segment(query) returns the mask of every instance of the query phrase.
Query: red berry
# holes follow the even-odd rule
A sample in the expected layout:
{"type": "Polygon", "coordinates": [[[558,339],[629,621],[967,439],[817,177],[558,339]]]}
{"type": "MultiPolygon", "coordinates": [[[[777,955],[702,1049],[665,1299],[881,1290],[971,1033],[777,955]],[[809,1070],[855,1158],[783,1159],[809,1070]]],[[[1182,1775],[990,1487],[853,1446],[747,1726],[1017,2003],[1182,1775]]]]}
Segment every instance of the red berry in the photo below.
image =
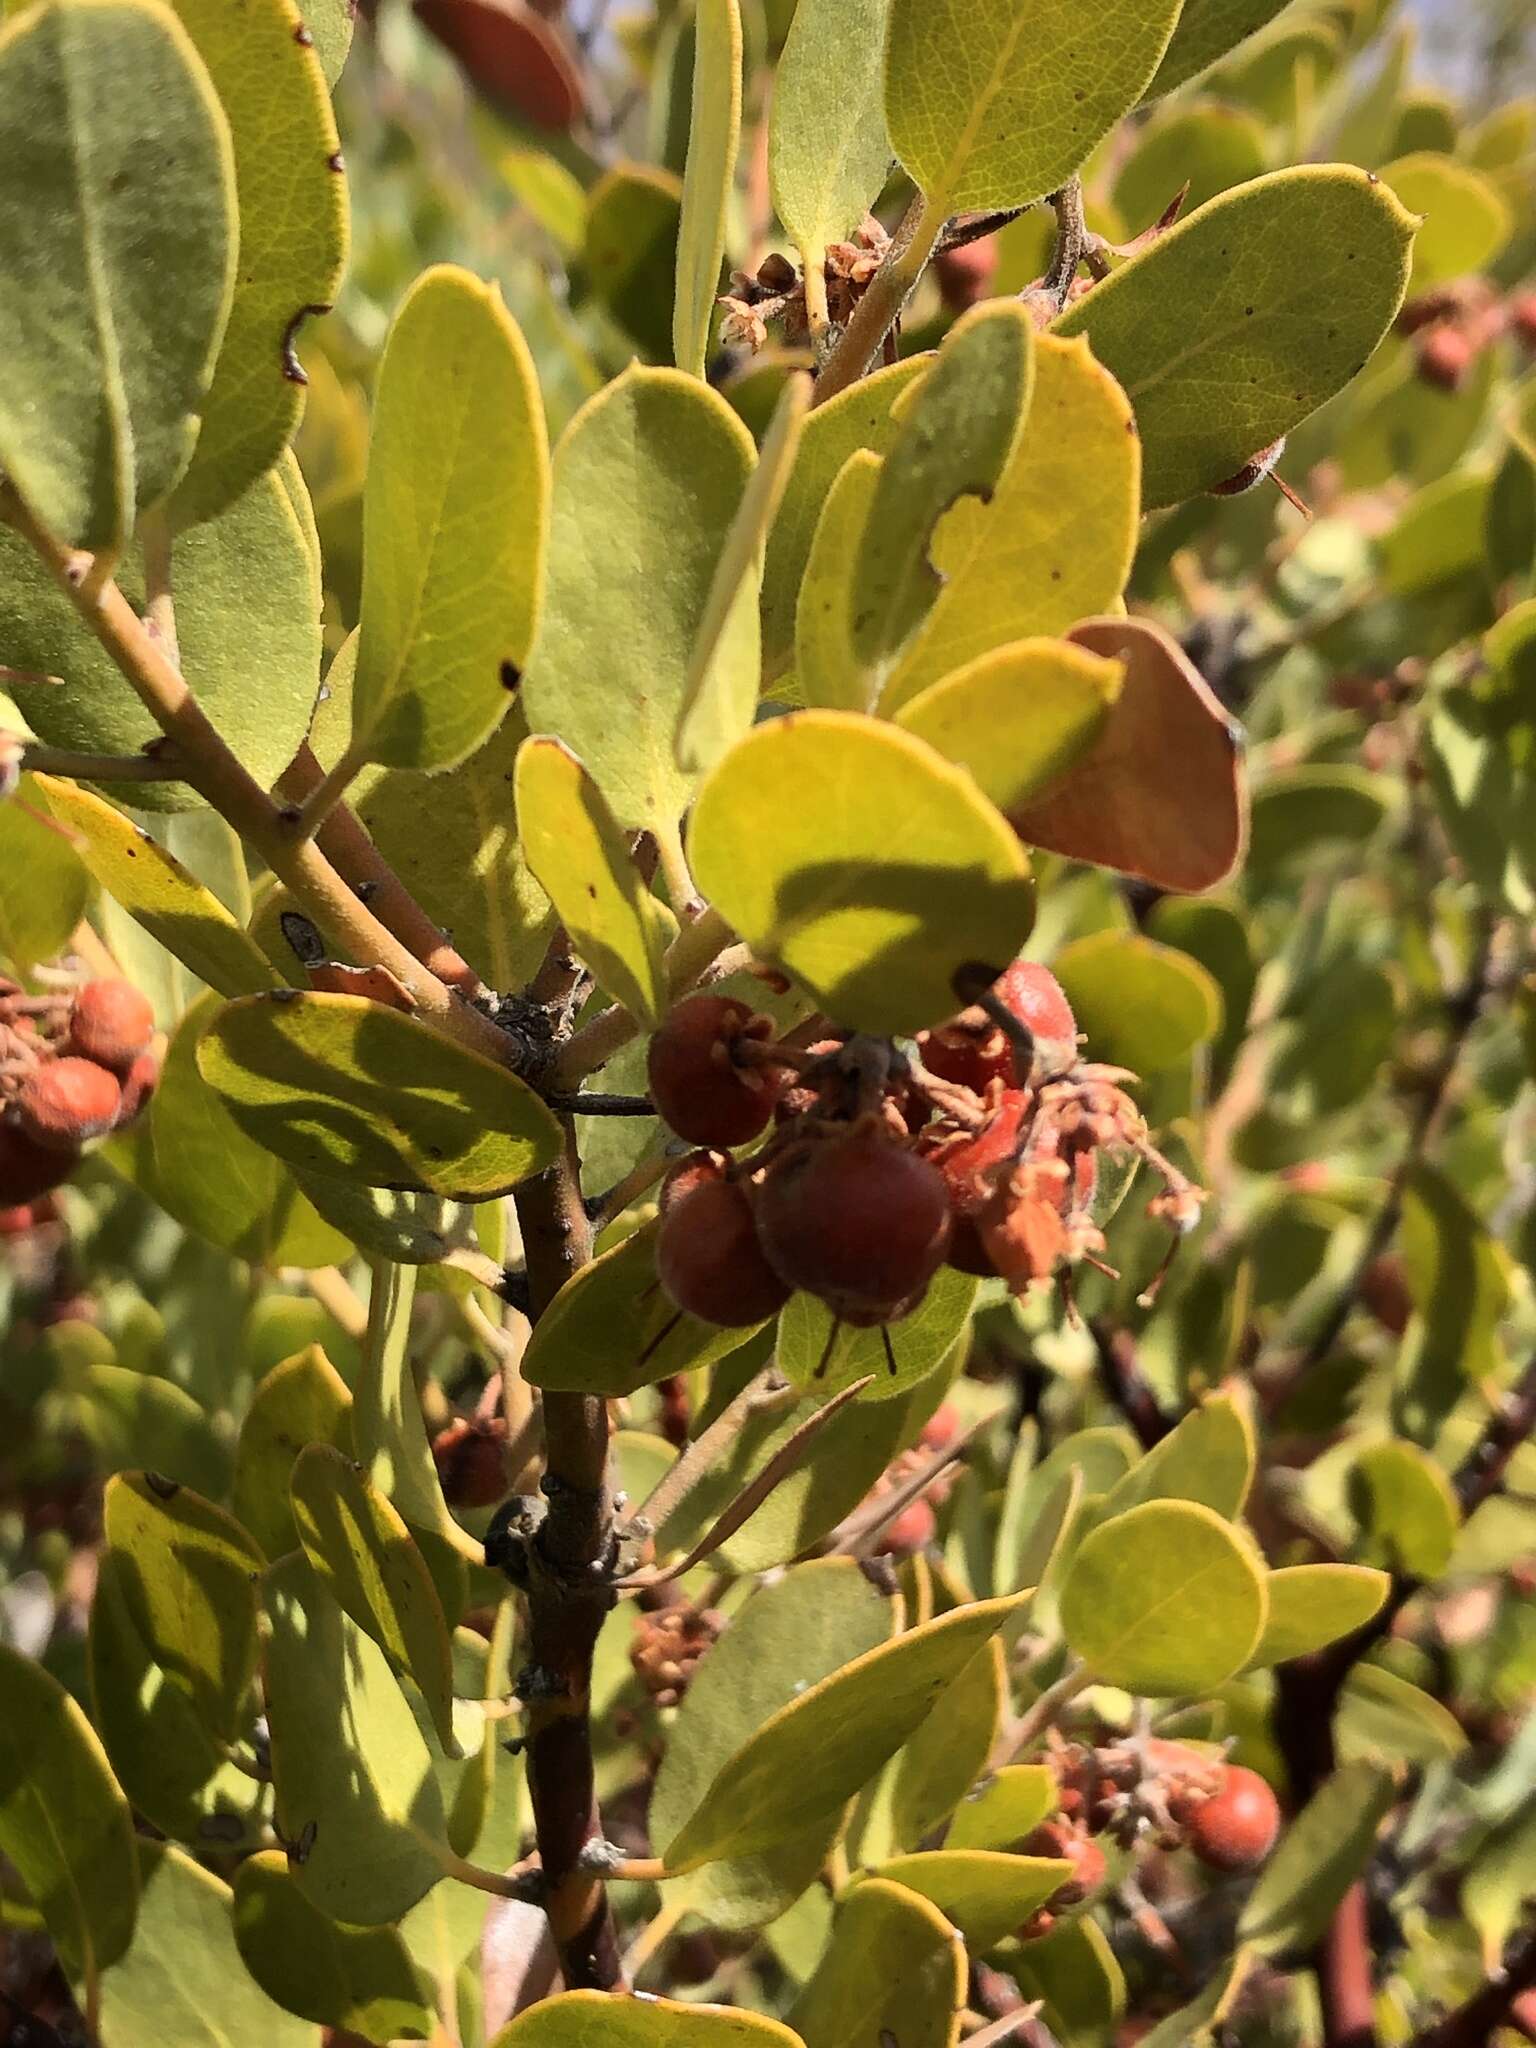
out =
{"type": "Polygon", "coordinates": [[[768,1018],[754,1016],[743,1002],[701,993],[683,1000],[667,1017],[651,1041],[647,1063],[650,1092],[659,1114],[679,1136],[697,1145],[726,1149],[748,1143],[767,1127],[782,1080],[782,1071],[737,1063],[734,1048],[741,1039],[765,1042],[773,1030],[768,1018]]]}
{"type": "Polygon", "coordinates": [[[1456,327],[1443,325],[1425,329],[1416,343],[1417,368],[1421,380],[1437,388],[1450,392],[1458,391],[1464,382],[1472,363],[1474,351],[1468,338],[1456,327]]]}
{"type": "Polygon", "coordinates": [[[135,1120],[154,1093],[160,1077],[161,1063],[155,1052],[146,1051],[139,1054],[129,1066],[121,1081],[121,1098],[115,1126],[121,1129],[135,1120]]]}
{"type": "Polygon", "coordinates": [[[786,1304],[791,1290],[769,1266],[759,1240],[750,1197],[740,1183],[705,1177],[665,1208],[656,1246],[657,1271],[664,1291],[679,1309],[721,1327],[743,1327],[763,1322],[786,1304]]]}
{"type": "Polygon", "coordinates": [[[0,1209],[0,1238],[27,1235],[36,1227],[37,1215],[33,1204],[25,1203],[0,1209]]]}
{"type": "Polygon", "coordinates": [[[912,1502],[887,1524],[873,1546],[876,1553],[891,1556],[906,1556],[924,1548],[933,1540],[937,1532],[937,1524],[933,1509],[927,1501],[920,1498],[912,1502]]]}
{"type": "Polygon", "coordinates": [[[991,237],[942,252],[935,260],[933,268],[943,303],[950,312],[961,313],[988,296],[999,261],[997,243],[991,237]]]}
{"type": "Polygon", "coordinates": [[[831,1136],[806,1140],[782,1154],[768,1169],[757,1205],[758,1231],[769,1263],[788,1285],[815,1294],[840,1318],[861,1325],[897,1320],[917,1305],[946,1254],[950,1232],[950,1202],[945,1180],[934,1166],[886,1135],[874,1122],[831,1136]]]}
{"type": "Polygon", "coordinates": [[[1059,1816],[1041,1824],[1022,1843],[1022,1852],[1029,1855],[1064,1859],[1072,1865],[1073,1873],[1052,1895],[1050,1904],[1057,1909],[1081,1903],[1103,1882],[1107,1872],[1106,1860],[1098,1845],[1080,1824],[1059,1816]]]}
{"type": "Polygon", "coordinates": [[[961,1131],[956,1124],[942,1122],[926,1129],[919,1142],[919,1151],[933,1162],[944,1179],[955,1209],[971,1215],[984,1206],[993,1190],[992,1170],[1008,1163],[1018,1151],[1021,1126],[1033,1103],[1028,1091],[1011,1088],[1003,1091],[986,1126],[974,1133],[961,1131]]]}
{"type": "Polygon", "coordinates": [[[1536,289],[1521,292],[1511,297],[1508,303],[1509,323],[1518,341],[1526,350],[1536,350],[1536,289]]]}
{"type": "MultiPolygon", "coordinates": [[[[969,1011],[930,1032],[921,1034],[918,1041],[923,1062],[933,1074],[981,1093],[992,1079],[1001,1079],[1007,1088],[1021,1087],[1030,1076],[1017,1074],[1013,1046],[1004,1031],[978,1008],[969,1011]]],[[[1037,962],[1015,961],[993,985],[992,994],[1029,1029],[1035,1040],[1037,1060],[1048,1074],[1072,1065],[1077,1055],[1077,1025],[1069,1004],[1056,978],[1037,962]]]]}
{"type": "Polygon", "coordinates": [[[1221,1787],[1193,1811],[1189,1821],[1189,1842],[1195,1854],[1211,1868],[1228,1873],[1251,1871],[1263,1863],[1273,1847],[1280,1828],[1280,1814],[1275,1795],[1265,1780],[1254,1771],[1240,1766],[1227,1766],[1221,1787]]]}
{"type": "Polygon", "coordinates": [[[39,1144],[58,1152],[77,1150],[82,1144],[112,1129],[122,1099],[119,1081],[109,1070],[85,1058],[66,1056],[39,1065],[29,1073],[16,1098],[16,1113],[22,1132],[39,1144]]]}
{"type": "Polygon", "coordinates": [[[61,1185],[73,1169],[75,1162],[74,1154],[41,1146],[15,1125],[0,1122],[0,1199],[8,1206],[30,1203],[61,1185]]]}
{"type": "Polygon", "coordinates": [[[960,1433],[962,1426],[962,1417],[956,1407],[946,1400],[933,1414],[923,1426],[920,1435],[920,1442],[925,1449],[937,1450],[947,1447],[960,1433]]]}
{"type": "Polygon", "coordinates": [[[444,1496],[449,1505],[467,1509],[487,1507],[500,1501],[508,1491],[507,1454],[507,1427],[504,1418],[497,1416],[472,1419],[456,1418],[434,1437],[432,1450],[444,1496]]]}
{"type": "Polygon", "coordinates": [[[125,980],[113,978],[87,982],[76,992],[70,1016],[69,1035],[71,1050],[121,1075],[151,1043],[155,1028],[152,1008],[144,995],[125,980]]]}
{"type": "Polygon", "coordinates": [[[1022,960],[1012,963],[995,986],[995,993],[1015,1017],[1030,1029],[1049,1071],[1074,1061],[1077,1050],[1077,1021],[1057,979],[1041,964],[1022,960]]]}

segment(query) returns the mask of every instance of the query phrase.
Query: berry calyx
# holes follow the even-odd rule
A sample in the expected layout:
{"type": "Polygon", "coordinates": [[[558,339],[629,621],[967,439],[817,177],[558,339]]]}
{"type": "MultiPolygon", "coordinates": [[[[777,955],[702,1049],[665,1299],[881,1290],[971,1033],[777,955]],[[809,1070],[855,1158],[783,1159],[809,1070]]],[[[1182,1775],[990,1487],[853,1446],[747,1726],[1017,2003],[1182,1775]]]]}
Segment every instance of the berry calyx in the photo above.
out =
{"type": "Polygon", "coordinates": [[[768,1262],[788,1286],[814,1294],[841,1319],[861,1326],[897,1320],[917,1305],[947,1252],[951,1229],[949,1192],[943,1177],[932,1164],[890,1137],[874,1118],[835,1135],[807,1138],[783,1153],[768,1169],[757,1203],[758,1233],[768,1262]]]}
{"type": "Polygon", "coordinates": [[[647,1061],[649,1088],[658,1113],[677,1135],[696,1145],[727,1149],[748,1143],[767,1127],[783,1077],[780,1071],[748,1063],[737,1055],[743,1041],[763,1044],[772,1036],[772,1022],[733,998],[699,994],[686,998],[668,1015],[650,1042],[647,1061]]]}
{"type": "Polygon", "coordinates": [[[83,1144],[111,1130],[117,1118],[122,1092],[116,1076],[90,1059],[67,1055],[40,1065],[28,1074],[16,1098],[16,1116],[22,1133],[39,1145],[57,1152],[74,1152],[83,1144]]]}
{"type": "Polygon", "coordinates": [[[1189,1846],[1210,1868],[1227,1873],[1252,1871],[1264,1862],[1273,1847],[1280,1829],[1280,1811],[1274,1794],[1267,1782],[1250,1768],[1228,1765],[1218,1790],[1193,1809],[1188,1820],[1189,1846]]]}
{"type": "Polygon", "coordinates": [[[149,1002],[141,992],[123,979],[109,978],[86,982],[75,994],[69,1021],[70,1050],[121,1075],[147,1049],[154,1035],[154,1016],[149,1002]]]}
{"type": "Polygon", "coordinates": [[[664,1209],[656,1247],[657,1272],[663,1289],[678,1309],[721,1327],[744,1327],[764,1322],[786,1304],[791,1290],[765,1259],[755,1223],[752,1200],[740,1183],[705,1176],[664,1209]]]}

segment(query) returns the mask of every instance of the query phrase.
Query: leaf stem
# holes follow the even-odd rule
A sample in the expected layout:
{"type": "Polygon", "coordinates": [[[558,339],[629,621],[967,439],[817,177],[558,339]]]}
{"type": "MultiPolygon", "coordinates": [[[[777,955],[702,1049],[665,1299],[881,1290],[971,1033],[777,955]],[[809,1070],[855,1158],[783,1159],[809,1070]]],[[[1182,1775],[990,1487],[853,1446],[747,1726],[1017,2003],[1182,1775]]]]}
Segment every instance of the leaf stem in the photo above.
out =
{"type": "Polygon", "coordinates": [[[681,833],[676,821],[669,820],[663,825],[658,825],[653,832],[661,872],[665,880],[672,907],[684,929],[704,912],[705,906],[691,875],[682,841],[681,833]]]}
{"type": "Polygon", "coordinates": [[[991,1760],[992,1768],[1011,1762],[1036,1742],[1053,1723],[1067,1704],[1095,1681],[1093,1671],[1080,1660],[1073,1657],[1060,1678],[1042,1692],[1030,1707],[1004,1731],[991,1760]]]}
{"type": "Polygon", "coordinates": [[[821,363],[827,352],[830,321],[825,269],[825,249],[818,245],[807,245],[801,249],[804,302],[814,362],[821,363]]]}
{"type": "Polygon", "coordinates": [[[291,828],[296,838],[314,838],[342,799],[346,791],[367,763],[366,754],[354,747],[349,747],[315,785],[300,805],[299,813],[291,828]]]}
{"type": "Polygon", "coordinates": [[[871,281],[852,318],[817,379],[813,405],[821,404],[849,388],[867,373],[916,286],[946,224],[945,209],[918,195],[897,230],[884,264],[871,281]]]}
{"type": "Polygon", "coordinates": [[[159,758],[151,754],[118,755],[79,753],[27,742],[19,765],[22,771],[48,774],[80,781],[123,783],[170,782],[184,779],[181,768],[169,752],[159,758]]]}

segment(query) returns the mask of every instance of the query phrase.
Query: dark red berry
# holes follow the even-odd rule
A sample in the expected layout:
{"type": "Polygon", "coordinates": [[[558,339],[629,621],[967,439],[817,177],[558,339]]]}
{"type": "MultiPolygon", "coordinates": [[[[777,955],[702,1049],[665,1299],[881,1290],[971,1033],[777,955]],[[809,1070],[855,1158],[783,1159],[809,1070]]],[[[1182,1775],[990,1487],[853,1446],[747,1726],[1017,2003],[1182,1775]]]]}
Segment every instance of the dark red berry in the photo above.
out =
{"type": "Polygon", "coordinates": [[[681,1137],[696,1145],[727,1149],[749,1143],[767,1127],[782,1079],[782,1070],[746,1064],[735,1055],[739,1041],[765,1042],[771,1034],[772,1024],[732,998],[701,994],[684,999],[667,1017],[651,1041],[647,1061],[650,1092],[660,1117],[681,1137]]]}
{"type": "Polygon", "coordinates": [[[677,1161],[666,1174],[659,1192],[659,1207],[663,1215],[698,1186],[721,1180],[726,1172],[726,1161],[722,1155],[700,1149],[677,1161]]]}
{"type": "Polygon", "coordinates": [[[155,1031],[153,1010],[144,995],[124,979],[110,978],[87,982],[76,992],[70,1015],[69,1038],[72,1051],[121,1075],[149,1045],[155,1031]]]}
{"type": "Polygon", "coordinates": [[[1514,295],[1508,302],[1508,315],[1511,328],[1520,344],[1527,350],[1536,351],[1536,290],[1526,290],[1514,295]]]}
{"type": "Polygon", "coordinates": [[[656,1266],[663,1289],[678,1309],[721,1327],[745,1327],[765,1321],[785,1305],[792,1291],[766,1261],[755,1223],[751,1198],[741,1184],[707,1176],[665,1209],[657,1239],[656,1266]]]}
{"type": "Polygon", "coordinates": [[[916,1306],[945,1256],[950,1236],[950,1204],[947,1186],[937,1168],[888,1136],[874,1121],[835,1135],[806,1139],[780,1156],[768,1169],[757,1205],[758,1230],[768,1261],[788,1285],[817,1295],[839,1318],[860,1324],[897,1320],[916,1306]]]}
{"type": "Polygon", "coordinates": [[[506,1495],[510,1481],[507,1469],[507,1426],[503,1417],[493,1416],[473,1419],[456,1418],[434,1437],[432,1450],[444,1496],[450,1506],[471,1509],[494,1505],[506,1495]]]}
{"type": "Polygon", "coordinates": [[[1417,372],[1422,381],[1447,392],[1457,392],[1462,386],[1473,362],[1474,350],[1468,338],[1456,327],[1441,325],[1424,330],[1416,343],[1417,372]]]}
{"type": "Polygon", "coordinates": [[[1194,1809],[1188,1824],[1190,1848],[1210,1868],[1229,1873],[1252,1871],[1264,1862],[1273,1847],[1280,1829],[1280,1811],[1274,1794],[1267,1782],[1255,1772],[1242,1766],[1227,1766],[1220,1789],[1194,1809]]]}
{"type": "Polygon", "coordinates": [[[988,296],[998,265],[999,257],[995,239],[987,238],[942,252],[935,260],[933,267],[943,303],[950,312],[961,313],[988,296]]]}
{"type": "Polygon", "coordinates": [[[0,1198],[8,1207],[30,1203],[61,1185],[68,1177],[76,1162],[74,1154],[39,1145],[17,1126],[0,1121],[0,1198]]]}
{"type": "Polygon", "coordinates": [[[117,1076],[91,1060],[67,1055],[38,1065],[28,1074],[16,1097],[17,1120],[22,1132],[38,1144],[59,1152],[71,1152],[113,1128],[122,1098],[117,1076]]]}

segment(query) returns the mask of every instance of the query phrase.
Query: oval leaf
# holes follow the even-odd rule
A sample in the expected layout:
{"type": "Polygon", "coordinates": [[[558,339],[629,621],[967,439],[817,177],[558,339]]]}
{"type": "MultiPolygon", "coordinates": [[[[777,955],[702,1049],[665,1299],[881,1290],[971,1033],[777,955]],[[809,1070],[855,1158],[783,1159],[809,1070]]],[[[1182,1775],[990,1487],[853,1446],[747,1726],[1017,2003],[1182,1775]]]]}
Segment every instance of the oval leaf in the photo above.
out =
{"type": "Polygon", "coordinates": [[[351,1394],[320,1346],[316,1344],[274,1366],[257,1385],[241,1425],[232,1495],[235,1510],[268,1559],[275,1559],[299,1547],[299,1539],[289,1500],[289,1479],[296,1456],[307,1444],[329,1444],[345,1454],[352,1449],[351,1394]]]}
{"type": "Polygon", "coordinates": [[[69,546],[114,551],[125,545],[142,510],[163,498],[188,464],[230,305],[238,236],[230,130],[189,36],[165,7],[142,0],[51,0],[12,18],[0,35],[0,158],[7,166],[0,206],[0,357],[7,369],[0,404],[0,464],[41,525],[69,546]]]}
{"type": "Polygon", "coordinates": [[[1287,0],[1185,0],[1180,17],[1146,97],[1151,98],[1165,94],[1203,70],[1270,21],[1287,6],[1287,0]]]}
{"type": "Polygon", "coordinates": [[[198,1043],[198,1067],[244,1131],[291,1164],[305,1170],[380,1185],[422,1186],[445,1196],[471,1200],[501,1193],[549,1164],[558,1148],[558,1125],[541,1101],[506,1069],[450,1041],[396,1010],[355,997],[282,992],[229,1004],[198,1043]]]}
{"type": "Polygon", "coordinates": [[[1144,1075],[1177,1065],[1220,1031],[1222,1019],[1221,991],[1206,969],[1181,952],[1135,934],[1108,930],[1074,942],[1053,960],[1053,971],[1061,982],[1095,1058],[1144,1075]]]}
{"type": "Polygon", "coordinates": [[[785,230],[809,262],[821,262],[826,244],[853,231],[879,196],[893,155],[884,120],[882,60],[891,0],[804,0],[797,6],[775,77],[771,111],[768,169],[774,207],[785,230]]]}
{"type": "Polygon", "coordinates": [[[1095,1528],[1079,1546],[1060,1594],[1061,1625],[1069,1645],[1102,1682],[1154,1698],[1205,1693],[1222,1684],[1248,1662],[1260,1639],[1266,1616],[1265,1580],[1249,1546],[1211,1509],[1191,1503],[1152,1500],[1095,1528]]]}
{"type": "Polygon", "coordinates": [[[0,801],[0,954],[23,973],[63,951],[85,912],[92,896],[91,876],[66,834],[54,830],[47,821],[47,779],[23,776],[12,800],[0,801]]]}
{"type": "Polygon", "coordinates": [[[909,1032],[929,1026],[954,1010],[953,973],[965,964],[1014,958],[1032,920],[1033,890],[1024,856],[1005,825],[968,777],[915,738],[855,714],[820,710],[789,715],[760,726],[724,758],[699,793],[689,836],[693,870],[701,888],[760,956],[780,962],[841,1022],[876,1032],[909,1032]]]}
{"type": "Polygon", "coordinates": [[[1333,1773],[1291,1824],[1244,1907],[1238,1925],[1238,1938],[1266,1955],[1307,1950],[1320,1938],[1340,1900],[1373,1856],[1379,1826],[1394,1802],[1392,1776],[1373,1764],[1353,1764],[1333,1773]]]}
{"type": "Polygon", "coordinates": [[[799,2038],[786,2026],[771,2018],[718,2005],[684,2004],[661,1997],[584,1990],[560,1993],[540,2001],[498,2033],[490,2048],[585,2048],[598,2039],[605,2048],[798,2048],[799,2038]]]}
{"type": "Polygon", "coordinates": [[[886,1859],[873,1875],[901,1885],[931,1901],[955,1926],[973,1951],[982,1954],[1025,1921],[1072,1877],[1074,1866],[1064,1860],[975,1849],[947,1849],[886,1859]]]}
{"type": "Polygon", "coordinates": [[[725,252],[727,220],[741,126],[743,34],[739,0],[698,0],[695,12],[692,107],[679,228],[673,333],[674,359],[680,369],[703,379],[715,299],[725,252]]]}
{"type": "Polygon", "coordinates": [[[946,1846],[952,1849],[1008,1849],[1020,1842],[1057,1809],[1060,1788],[1055,1772],[1047,1765],[1007,1765],[998,1771],[957,1807],[946,1836],[946,1846]]]}
{"type": "Polygon", "coordinates": [[[1206,1399],[1130,1469],[1110,1490],[1103,1505],[1106,1519],[1142,1502],[1159,1498],[1187,1499],[1203,1504],[1230,1521],[1241,1514],[1256,1467],[1256,1441],[1248,1402],[1219,1394],[1206,1399]]]}
{"type": "Polygon", "coordinates": [[[465,760],[499,725],[528,658],[537,620],[548,519],[549,457],[536,371],[520,330],[505,309],[498,288],[446,264],[425,271],[407,294],[390,329],[379,373],[364,497],[364,565],[357,667],[353,687],[354,755],[402,768],[443,769],[465,760]]]}
{"type": "Polygon", "coordinates": [[[850,581],[880,479],[883,461],[870,450],[859,450],[850,456],[828,491],[807,558],[796,611],[794,653],[796,688],[807,706],[864,711],[873,710],[880,679],[864,668],[853,645],[850,581]]]}
{"type": "Polygon", "coordinates": [[[1251,1667],[1266,1667],[1314,1652],[1364,1626],[1382,1607],[1392,1583],[1385,1573],[1362,1566],[1322,1564],[1280,1568],[1269,1573],[1267,1583],[1268,1611],[1264,1632],[1250,1661],[1251,1667]]]}
{"type": "Polygon", "coordinates": [[[967,1958],[960,1936],[934,1905],[902,1886],[875,1877],[852,1888],[840,1902],[831,1937],[819,1965],[790,2014],[790,2023],[808,2048],[887,2048],[890,2041],[936,2044],[953,2043],[967,1980],[967,1958]]]}

